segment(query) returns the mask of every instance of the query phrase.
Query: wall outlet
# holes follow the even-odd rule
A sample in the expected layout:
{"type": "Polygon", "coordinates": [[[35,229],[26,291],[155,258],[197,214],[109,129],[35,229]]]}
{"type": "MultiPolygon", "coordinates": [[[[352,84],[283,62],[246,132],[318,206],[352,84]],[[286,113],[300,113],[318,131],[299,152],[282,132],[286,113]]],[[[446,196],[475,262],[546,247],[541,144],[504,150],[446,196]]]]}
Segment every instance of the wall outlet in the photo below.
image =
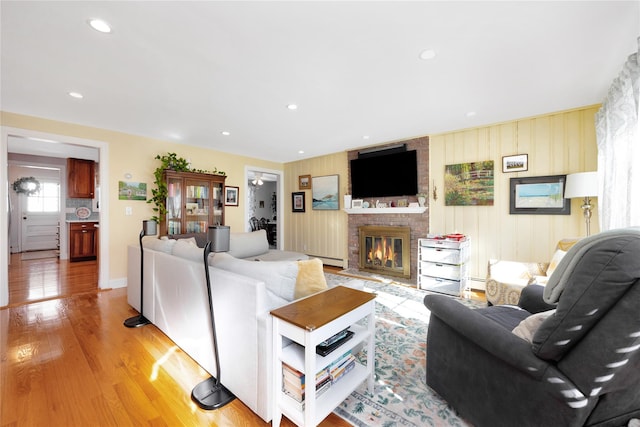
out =
{"type": "Polygon", "coordinates": [[[131,216],[132,214],[132,207],[125,207],[125,215],[127,216],[131,216]]]}

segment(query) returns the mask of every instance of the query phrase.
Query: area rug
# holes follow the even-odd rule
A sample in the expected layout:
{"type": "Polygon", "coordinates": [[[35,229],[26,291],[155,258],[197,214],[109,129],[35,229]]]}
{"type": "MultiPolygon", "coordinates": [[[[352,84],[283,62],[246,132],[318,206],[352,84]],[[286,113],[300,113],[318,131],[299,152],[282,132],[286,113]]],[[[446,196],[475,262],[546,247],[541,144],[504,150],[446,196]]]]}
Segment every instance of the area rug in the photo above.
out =
{"type": "Polygon", "coordinates": [[[55,258],[59,256],[59,250],[40,250],[42,251],[37,251],[23,252],[21,255],[21,260],[32,260],[36,259],[55,258]]]}
{"type": "MultiPolygon", "coordinates": [[[[375,375],[374,395],[369,394],[365,382],[347,398],[334,412],[354,425],[360,427],[378,426],[385,427],[408,426],[469,426],[447,403],[426,385],[426,338],[430,313],[422,302],[427,292],[399,284],[378,282],[352,277],[347,277],[326,273],[327,281],[331,284],[351,284],[355,281],[361,281],[366,291],[376,292],[375,375]]],[[[473,307],[479,307],[485,305],[479,302],[460,299],[463,304],[473,307]]],[[[364,362],[366,358],[366,349],[357,356],[364,362]]]]}

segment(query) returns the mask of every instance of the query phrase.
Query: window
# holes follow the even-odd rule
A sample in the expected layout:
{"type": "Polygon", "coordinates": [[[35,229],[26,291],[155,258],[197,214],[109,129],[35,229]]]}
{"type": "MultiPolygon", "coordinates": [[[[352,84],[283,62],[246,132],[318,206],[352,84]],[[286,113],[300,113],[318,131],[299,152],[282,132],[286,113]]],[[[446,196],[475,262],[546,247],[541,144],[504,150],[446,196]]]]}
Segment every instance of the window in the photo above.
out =
{"type": "Polygon", "coordinates": [[[40,191],[33,195],[27,196],[27,212],[32,213],[48,213],[59,212],[60,206],[60,186],[58,182],[44,181],[40,181],[40,191]]]}

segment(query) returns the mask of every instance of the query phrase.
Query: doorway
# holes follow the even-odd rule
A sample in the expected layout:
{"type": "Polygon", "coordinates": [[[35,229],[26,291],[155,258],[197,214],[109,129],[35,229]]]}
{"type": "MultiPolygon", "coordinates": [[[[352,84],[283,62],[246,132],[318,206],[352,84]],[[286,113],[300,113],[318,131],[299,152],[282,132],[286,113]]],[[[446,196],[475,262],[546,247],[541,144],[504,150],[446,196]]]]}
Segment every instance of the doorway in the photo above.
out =
{"type": "MultiPolygon", "coordinates": [[[[9,175],[9,152],[13,161],[22,156],[34,156],[52,159],[60,158],[65,159],[61,162],[66,165],[66,157],[74,157],[83,158],[89,151],[99,161],[98,174],[101,178],[101,186],[102,194],[108,194],[108,145],[104,142],[72,137],[65,137],[34,131],[4,127],[0,127],[1,132],[0,145],[0,163],[7,166],[1,178],[4,184],[0,185],[0,199],[5,201],[7,209],[0,210],[0,228],[4,229],[7,243],[0,246],[0,307],[7,306],[9,302],[9,265],[19,259],[9,254],[13,249],[9,246],[16,244],[14,239],[12,244],[9,238],[11,229],[16,225],[16,220],[12,221],[9,212],[9,205],[13,191],[9,175]]],[[[108,198],[92,201],[92,207],[101,206],[94,214],[101,224],[102,233],[100,233],[99,243],[100,263],[96,262],[94,266],[97,288],[104,288],[109,287],[108,210],[108,198]]],[[[67,225],[65,220],[67,212],[76,211],[66,204],[66,186],[60,185],[60,222],[59,241],[61,258],[67,258],[67,225]]],[[[58,179],[62,185],[66,177],[66,167],[61,165],[58,179]]],[[[12,207],[16,206],[15,199],[12,207]]],[[[32,259],[28,262],[34,263],[32,259]]]]}
{"type": "Polygon", "coordinates": [[[281,188],[282,180],[280,171],[267,170],[259,168],[247,168],[246,179],[246,213],[247,221],[245,222],[247,231],[254,231],[257,229],[265,229],[271,250],[280,248],[281,236],[280,228],[281,214],[281,188]]]}

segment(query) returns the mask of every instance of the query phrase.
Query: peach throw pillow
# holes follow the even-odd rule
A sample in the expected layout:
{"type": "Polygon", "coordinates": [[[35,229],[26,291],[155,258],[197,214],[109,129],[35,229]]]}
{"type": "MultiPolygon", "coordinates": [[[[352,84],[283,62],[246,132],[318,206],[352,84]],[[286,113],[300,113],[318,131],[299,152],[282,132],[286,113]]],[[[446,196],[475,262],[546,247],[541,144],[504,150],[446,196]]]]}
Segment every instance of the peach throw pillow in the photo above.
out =
{"type": "Polygon", "coordinates": [[[323,269],[322,261],[317,258],[307,260],[301,260],[297,261],[298,265],[298,271],[295,288],[294,299],[297,299],[308,296],[328,288],[323,269]]]}

